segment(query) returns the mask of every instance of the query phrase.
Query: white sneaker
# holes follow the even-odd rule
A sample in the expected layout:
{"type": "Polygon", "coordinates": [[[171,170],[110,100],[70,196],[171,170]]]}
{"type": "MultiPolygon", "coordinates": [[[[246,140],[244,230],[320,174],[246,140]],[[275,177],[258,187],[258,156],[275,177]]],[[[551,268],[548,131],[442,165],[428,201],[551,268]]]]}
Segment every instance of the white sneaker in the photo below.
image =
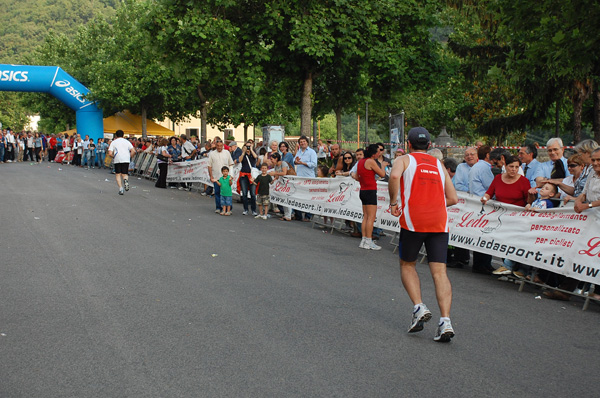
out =
{"type": "Polygon", "coordinates": [[[257,212],[253,211],[252,214],[253,216],[257,216],[259,214],[257,212]]]}
{"type": "Polygon", "coordinates": [[[449,342],[453,338],[455,334],[450,321],[446,321],[448,322],[441,322],[438,327],[436,333],[434,337],[434,341],[441,342],[449,342]]]}
{"type": "Polygon", "coordinates": [[[381,250],[381,246],[379,246],[376,244],[371,240],[370,241],[366,241],[364,245],[364,248],[371,250],[381,250]]]}
{"type": "Polygon", "coordinates": [[[268,219],[267,215],[263,215],[262,218],[262,219],[267,220],[268,219]]]}
{"type": "Polygon", "coordinates": [[[242,213],[242,215],[245,215],[243,216],[248,215],[248,211],[244,210],[242,213]]]}
{"type": "Polygon", "coordinates": [[[129,191],[130,187],[128,179],[124,179],[123,181],[124,183],[124,187],[125,191],[129,191]]]}
{"type": "Polygon", "coordinates": [[[261,215],[257,215],[253,218],[258,219],[263,217],[261,215]]]}
{"type": "Polygon", "coordinates": [[[428,309],[425,304],[420,304],[417,309],[413,311],[411,324],[408,330],[408,333],[412,333],[420,331],[424,329],[424,323],[428,321],[432,318],[432,314],[428,309]]]}
{"type": "Polygon", "coordinates": [[[122,188],[120,188],[118,192],[120,194],[118,195],[123,195],[124,193],[124,189],[122,188]]]}
{"type": "Polygon", "coordinates": [[[359,246],[359,248],[364,249],[368,249],[365,246],[365,242],[364,238],[363,238],[360,243],[359,246]]]}

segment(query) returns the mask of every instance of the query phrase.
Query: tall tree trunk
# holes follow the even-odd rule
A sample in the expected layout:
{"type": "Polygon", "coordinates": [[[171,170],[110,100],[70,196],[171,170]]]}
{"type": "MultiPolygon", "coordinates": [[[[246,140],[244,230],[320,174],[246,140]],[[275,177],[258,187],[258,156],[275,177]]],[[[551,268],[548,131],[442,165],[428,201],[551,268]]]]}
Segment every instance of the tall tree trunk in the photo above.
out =
{"type": "Polygon", "coordinates": [[[342,141],[342,108],[338,106],[335,110],[336,120],[336,125],[337,137],[338,143],[342,141]]]}
{"type": "Polygon", "coordinates": [[[582,115],[583,104],[585,100],[590,96],[590,90],[589,81],[573,81],[573,93],[572,98],[574,116],[573,133],[573,141],[576,145],[581,139],[582,115]]]}
{"type": "Polygon", "coordinates": [[[594,84],[593,99],[594,102],[593,107],[593,126],[594,138],[596,142],[600,142],[600,82],[595,80],[594,84]]]}
{"type": "Polygon", "coordinates": [[[141,112],[142,132],[142,138],[146,139],[147,137],[147,110],[145,106],[142,106],[141,112]]]}
{"type": "Polygon", "coordinates": [[[208,104],[205,97],[203,93],[200,85],[198,85],[197,90],[198,96],[200,100],[201,106],[200,104],[201,118],[201,142],[207,142],[207,129],[206,131],[207,124],[206,119],[207,121],[207,112],[208,114],[207,106],[208,104]]]}
{"type": "Polygon", "coordinates": [[[248,140],[248,136],[247,134],[248,130],[248,126],[245,122],[244,125],[244,142],[245,144],[248,140]]]}
{"type": "Polygon", "coordinates": [[[311,127],[312,103],[312,95],[313,75],[310,71],[306,73],[304,82],[301,103],[301,126],[300,130],[301,134],[307,137],[310,137],[311,127]]]}

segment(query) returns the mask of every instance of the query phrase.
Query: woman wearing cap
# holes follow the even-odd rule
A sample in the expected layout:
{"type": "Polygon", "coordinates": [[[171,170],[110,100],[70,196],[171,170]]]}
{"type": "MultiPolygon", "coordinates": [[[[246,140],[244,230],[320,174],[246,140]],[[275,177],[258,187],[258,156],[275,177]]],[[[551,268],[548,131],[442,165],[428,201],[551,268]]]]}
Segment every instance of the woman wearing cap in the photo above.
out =
{"type": "Polygon", "coordinates": [[[375,174],[381,177],[385,177],[385,171],[380,168],[375,160],[379,155],[379,146],[376,144],[371,144],[366,148],[364,158],[358,162],[357,167],[356,178],[360,184],[360,192],[359,196],[362,203],[363,212],[362,233],[362,239],[359,248],[370,250],[379,250],[382,248],[375,244],[372,239],[373,227],[376,216],[377,208],[377,183],[375,178],[375,174]]]}

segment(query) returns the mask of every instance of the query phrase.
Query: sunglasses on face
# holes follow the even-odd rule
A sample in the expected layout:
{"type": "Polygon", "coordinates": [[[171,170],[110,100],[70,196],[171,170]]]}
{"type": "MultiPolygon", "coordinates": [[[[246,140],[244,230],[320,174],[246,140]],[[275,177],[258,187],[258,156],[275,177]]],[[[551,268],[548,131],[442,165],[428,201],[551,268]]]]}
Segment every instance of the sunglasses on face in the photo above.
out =
{"type": "Polygon", "coordinates": [[[345,160],[352,160],[352,158],[350,157],[344,157],[345,160]]]}
{"type": "Polygon", "coordinates": [[[568,168],[574,168],[580,166],[579,164],[568,164],[568,168]]]}

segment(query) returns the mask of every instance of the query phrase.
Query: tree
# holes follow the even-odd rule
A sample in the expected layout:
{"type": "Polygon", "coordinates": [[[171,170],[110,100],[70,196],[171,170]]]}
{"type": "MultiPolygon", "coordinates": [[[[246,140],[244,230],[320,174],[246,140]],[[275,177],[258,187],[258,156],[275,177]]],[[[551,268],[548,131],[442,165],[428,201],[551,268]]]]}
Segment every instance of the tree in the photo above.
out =
{"type": "Polygon", "coordinates": [[[501,33],[511,47],[508,69],[513,77],[513,81],[528,102],[529,108],[540,113],[547,110],[550,103],[559,101],[561,96],[567,95],[571,100],[573,107],[573,141],[578,142],[581,138],[582,114],[583,103],[590,95],[600,64],[600,56],[597,50],[599,42],[600,30],[597,21],[600,16],[600,4],[593,0],[577,0],[569,2],[553,0],[513,2],[502,0],[496,4],[502,27],[501,33]]]}
{"type": "Polygon", "coordinates": [[[142,28],[149,10],[149,3],[127,0],[121,6],[112,20],[97,19],[79,32],[84,39],[81,43],[79,55],[83,58],[84,54],[92,54],[85,68],[91,94],[90,99],[97,100],[102,108],[111,113],[125,109],[140,112],[142,120],[142,136],[146,136],[146,118],[162,119],[167,115],[174,121],[182,116],[179,112],[180,98],[185,97],[183,90],[186,86],[161,61],[162,55],[152,43],[150,34],[142,28]]]}

